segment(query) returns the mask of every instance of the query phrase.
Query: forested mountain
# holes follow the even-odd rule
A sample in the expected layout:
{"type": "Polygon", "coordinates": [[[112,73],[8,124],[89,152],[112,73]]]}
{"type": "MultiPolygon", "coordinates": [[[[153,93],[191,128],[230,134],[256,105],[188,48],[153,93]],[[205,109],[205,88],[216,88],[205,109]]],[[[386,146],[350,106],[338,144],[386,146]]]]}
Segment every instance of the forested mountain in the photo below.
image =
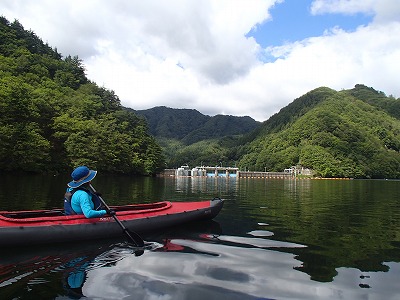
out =
{"type": "Polygon", "coordinates": [[[98,86],[87,79],[82,61],[77,56],[62,58],[60,54],[36,36],[34,32],[25,30],[18,21],[11,22],[0,16],[0,171],[13,171],[54,172],[68,170],[78,165],[84,164],[101,171],[142,174],[153,174],[165,166],[161,149],[153,137],[148,134],[146,121],[121,106],[120,101],[114,92],[98,86]]]}
{"type": "Polygon", "coordinates": [[[31,31],[26,31],[18,21],[11,22],[0,16],[0,171],[61,172],[83,164],[102,171],[141,174],[153,174],[165,167],[176,167],[186,163],[190,165],[234,165],[256,171],[280,171],[295,164],[314,169],[316,176],[329,177],[380,178],[400,178],[400,100],[363,85],[357,85],[351,90],[336,91],[326,87],[320,87],[298,98],[261,124],[248,117],[216,116],[212,117],[206,116],[195,110],[160,107],[135,112],[122,106],[118,97],[114,92],[98,86],[86,77],[83,62],[76,56],[63,58],[57,51],[46,44],[31,31]]]}
{"type": "Polygon", "coordinates": [[[162,147],[166,157],[167,167],[174,168],[184,164],[188,164],[192,166],[204,164],[205,165],[214,165],[218,164],[231,165],[235,164],[237,159],[237,144],[240,144],[243,136],[250,133],[262,124],[249,117],[239,117],[223,115],[217,115],[212,117],[204,115],[196,110],[190,109],[175,109],[164,107],[156,107],[151,109],[134,111],[139,115],[143,116],[147,120],[150,130],[162,147]]]}
{"type": "Polygon", "coordinates": [[[147,110],[135,110],[136,113],[145,117],[149,125],[149,129],[151,134],[158,138],[165,138],[179,140],[185,145],[189,145],[203,140],[246,134],[252,131],[262,124],[249,117],[240,117],[225,115],[207,116],[202,114],[196,110],[192,109],[174,109],[166,107],[155,107],[147,110]]]}
{"type": "Polygon", "coordinates": [[[358,84],[353,89],[349,90],[349,93],[356,98],[381,109],[385,111],[392,116],[400,120],[400,99],[396,99],[392,96],[387,97],[382,91],[377,91],[371,87],[368,87],[364,85],[358,84]]]}
{"type": "Polygon", "coordinates": [[[327,177],[381,178],[400,178],[400,108],[400,100],[358,83],[353,89],[338,91],[325,87],[318,88],[296,99],[254,130],[246,130],[247,134],[235,135],[211,138],[206,134],[216,130],[215,123],[224,124],[217,116],[210,119],[211,126],[202,125],[199,129],[190,128],[179,122],[186,117],[192,121],[197,120],[198,112],[191,110],[178,110],[176,120],[171,115],[175,111],[165,108],[155,108],[161,115],[155,115],[157,132],[166,132],[163,139],[159,133],[158,139],[166,154],[169,167],[176,167],[186,163],[192,166],[203,164],[210,165],[220,164],[234,166],[255,171],[280,171],[294,165],[298,165],[313,169],[316,176],[327,177]],[[180,128],[180,140],[166,137],[174,137],[173,127],[164,127],[166,120],[180,128]],[[199,138],[190,140],[192,134],[199,138]]]}
{"type": "Polygon", "coordinates": [[[385,94],[363,85],[356,85],[354,89],[339,92],[326,88],[318,88],[297,99],[263,124],[246,148],[247,152],[240,160],[239,165],[243,168],[258,170],[280,171],[293,165],[300,165],[314,170],[317,175],[324,177],[384,178],[400,178],[400,132],[399,107],[400,99],[385,96],[385,94]]]}
{"type": "Polygon", "coordinates": [[[258,130],[253,133],[254,136],[262,134],[264,135],[270,133],[276,132],[282,130],[286,126],[312,109],[317,105],[323,101],[336,93],[336,91],[325,87],[321,87],[296,99],[291,103],[272,116],[260,126],[258,130]]]}

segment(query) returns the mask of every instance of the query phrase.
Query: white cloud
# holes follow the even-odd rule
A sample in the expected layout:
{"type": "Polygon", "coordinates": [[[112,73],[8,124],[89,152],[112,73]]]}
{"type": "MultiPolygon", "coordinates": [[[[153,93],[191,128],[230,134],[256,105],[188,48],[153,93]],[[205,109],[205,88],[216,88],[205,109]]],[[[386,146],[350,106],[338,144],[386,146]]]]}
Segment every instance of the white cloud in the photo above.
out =
{"type": "Polygon", "coordinates": [[[345,14],[349,14],[364,13],[373,14],[374,10],[374,6],[376,6],[376,2],[382,0],[314,0],[311,6],[311,10],[312,14],[336,13],[345,14]]]}
{"type": "Polygon", "coordinates": [[[311,13],[315,15],[319,14],[332,13],[343,14],[350,15],[359,13],[373,15],[375,16],[374,23],[388,23],[394,21],[400,21],[400,6],[398,1],[394,0],[314,0],[311,6],[311,13]]]}
{"type": "Polygon", "coordinates": [[[32,29],[37,35],[64,55],[77,55],[84,60],[89,78],[101,86],[114,90],[124,105],[136,109],[145,109],[162,105],[177,108],[193,108],[210,115],[218,114],[247,115],[261,121],[265,120],[299,96],[319,86],[327,86],[335,89],[350,88],[359,82],[399,97],[400,91],[396,76],[400,67],[400,14],[397,0],[342,0],[330,1],[314,0],[311,7],[313,14],[350,14],[361,13],[374,15],[374,21],[366,26],[361,26],[353,32],[346,32],[338,28],[328,29],[323,36],[310,38],[290,44],[262,49],[253,38],[245,36],[252,29],[259,29],[260,24],[273,20],[269,11],[274,5],[278,5],[283,0],[219,0],[123,1],[79,0],[1,0],[0,7],[3,15],[10,20],[18,19],[26,29],[32,29]],[[274,58],[269,61],[261,61],[259,57],[274,58]]]}
{"type": "MultiPolygon", "coordinates": [[[[395,80],[393,76],[398,68],[397,62],[400,55],[400,39],[392,36],[400,36],[400,24],[393,23],[387,26],[373,26],[361,27],[355,32],[350,33],[339,29],[333,29],[324,36],[312,38],[286,46],[284,53],[287,53],[282,60],[277,61],[282,67],[275,69],[275,74],[290,83],[298,84],[298,92],[304,92],[310,88],[323,85],[337,89],[348,88],[358,83],[363,83],[385,91],[397,91],[395,80]]],[[[277,51],[278,49],[274,48],[270,51],[277,51]]]]}

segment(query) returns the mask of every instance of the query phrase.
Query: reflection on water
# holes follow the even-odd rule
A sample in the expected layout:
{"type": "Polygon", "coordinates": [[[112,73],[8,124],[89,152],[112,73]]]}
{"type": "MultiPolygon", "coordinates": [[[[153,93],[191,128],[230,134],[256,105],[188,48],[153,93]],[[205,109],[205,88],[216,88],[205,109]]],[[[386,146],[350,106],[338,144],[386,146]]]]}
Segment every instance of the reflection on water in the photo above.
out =
{"type": "Polygon", "coordinates": [[[169,180],[175,181],[176,191],[185,193],[189,192],[193,193],[214,194],[220,195],[222,193],[226,193],[233,194],[238,192],[239,185],[237,183],[238,179],[234,178],[216,177],[178,177],[174,178],[170,177],[169,180]]]}
{"type": "Polygon", "coordinates": [[[296,279],[292,275],[294,266],[300,263],[293,259],[293,255],[253,248],[245,248],[215,243],[206,243],[201,241],[181,239],[171,241],[175,244],[182,246],[185,251],[175,252],[160,252],[156,251],[145,253],[146,259],[127,257],[118,263],[114,270],[97,269],[90,272],[88,279],[93,278],[86,290],[88,296],[104,295],[108,299],[122,299],[126,297],[141,299],[155,299],[167,294],[169,299],[203,299],[207,296],[211,299],[255,299],[271,295],[275,297],[284,289],[286,295],[298,295],[298,291],[291,291],[279,283],[284,283],[283,278],[307,282],[309,278],[298,271],[296,279]]]}
{"type": "Polygon", "coordinates": [[[167,240],[162,243],[154,242],[147,248],[142,256],[134,256],[135,249],[126,243],[85,245],[80,250],[76,247],[68,251],[60,248],[33,250],[29,256],[27,253],[10,256],[16,260],[24,258],[15,268],[2,262],[0,291],[3,299],[51,299],[63,296],[75,299],[85,296],[90,298],[103,299],[201,299],[207,298],[212,299],[361,299],[368,295],[368,299],[395,299],[400,295],[398,289],[398,277],[400,273],[400,266],[397,262],[388,264],[393,273],[383,272],[362,272],[353,268],[338,268],[338,274],[333,282],[328,284],[311,281],[308,275],[293,270],[303,264],[295,256],[282,250],[304,246],[274,241],[266,241],[262,243],[259,239],[209,235],[189,238],[175,238],[167,240]],[[273,247],[280,250],[274,252],[273,247]]]}
{"type": "MultiPolygon", "coordinates": [[[[134,255],[136,250],[119,238],[76,245],[44,246],[27,249],[1,249],[0,264],[0,295],[2,299],[58,299],[86,297],[100,299],[352,299],[400,299],[398,280],[400,273],[400,229],[399,181],[327,180],[282,180],[215,178],[108,178],[99,176],[95,185],[100,186],[106,201],[115,204],[150,202],[164,199],[178,201],[205,199],[218,196],[226,200],[224,208],[214,221],[197,223],[152,233],[144,237],[149,244],[141,256],[134,255]]],[[[35,177],[31,183],[21,178],[0,180],[0,184],[7,183],[7,187],[0,186],[0,209],[55,208],[58,200],[54,200],[66,183],[54,178],[45,180],[35,177]],[[26,195],[32,195],[28,202],[26,195]]]]}

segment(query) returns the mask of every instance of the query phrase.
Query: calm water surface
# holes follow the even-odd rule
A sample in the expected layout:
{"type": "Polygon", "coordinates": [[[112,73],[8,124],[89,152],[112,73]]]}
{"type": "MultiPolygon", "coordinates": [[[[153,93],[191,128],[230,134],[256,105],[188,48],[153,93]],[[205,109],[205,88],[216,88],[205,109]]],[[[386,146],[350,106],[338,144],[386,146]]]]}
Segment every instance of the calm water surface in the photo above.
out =
{"type": "MultiPolygon", "coordinates": [[[[144,239],[150,243],[142,256],[136,256],[134,250],[122,236],[114,239],[72,244],[0,249],[0,299],[77,299],[84,296],[92,299],[400,299],[400,181],[335,180],[241,179],[211,178],[204,179],[170,178],[107,177],[100,174],[92,183],[109,204],[145,203],[163,200],[178,201],[208,199],[218,196],[226,200],[223,210],[213,221],[200,222],[145,235],[144,239]]],[[[0,210],[22,210],[60,207],[65,185],[69,178],[62,176],[4,176],[0,177],[0,210]]]]}

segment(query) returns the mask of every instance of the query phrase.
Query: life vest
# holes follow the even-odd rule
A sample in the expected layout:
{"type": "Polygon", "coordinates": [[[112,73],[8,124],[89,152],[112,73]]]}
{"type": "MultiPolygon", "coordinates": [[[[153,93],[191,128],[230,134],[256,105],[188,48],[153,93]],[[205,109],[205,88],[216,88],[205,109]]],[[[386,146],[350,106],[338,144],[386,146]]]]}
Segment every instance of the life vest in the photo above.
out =
{"type": "Polygon", "coordinates": [[[91,198],[94,205],[94,210],[97,210],[102,209],[102,204],[100,200],[98,195],[92,193],[88,190],[83,188],[76,188],[71,191],[67,190],[64,196],[64,211],[66,215],[74,215],[78,214],[73,210],[71,203],[72,197],[75,192],[79,190],[82,190],[88,193],[92,196],[91,198]]]}

